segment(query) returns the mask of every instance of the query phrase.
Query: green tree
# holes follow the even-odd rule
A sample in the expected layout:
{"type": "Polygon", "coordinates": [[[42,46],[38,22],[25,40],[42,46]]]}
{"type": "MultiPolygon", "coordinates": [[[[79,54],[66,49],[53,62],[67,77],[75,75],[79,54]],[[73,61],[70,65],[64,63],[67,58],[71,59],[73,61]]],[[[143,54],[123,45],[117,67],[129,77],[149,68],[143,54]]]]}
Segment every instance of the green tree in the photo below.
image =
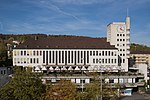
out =
{"type": "Polygon", "coordinates": [[[20,68],[16,68],[18,69],[15,69],[15,73],[11,81],[3,87],[0,90],[0,100],[37,100],[41,99],[43,93],[45,93],[45,87],[42,83],[41,78],[40,80],[39,75],[36,74],[31,72],[31,70],[21,70],[20,68]]]}
{"type": "Polygon", "coordinates": [[[7,52],[5,44],[2,42],[0,44],[0,66],[5,66],[5,65],[7,58],[7,52]]]}
{"type": "Polygon", "coordinates": [[[77,95],[76,93],[77,93],[76,89],[76,85],[73,83],[69,81],[63,80],[62,80],[56,84],[51,86],[47,91],[46,95],[45,96],[45,100],[75,100],[77,95]]]}

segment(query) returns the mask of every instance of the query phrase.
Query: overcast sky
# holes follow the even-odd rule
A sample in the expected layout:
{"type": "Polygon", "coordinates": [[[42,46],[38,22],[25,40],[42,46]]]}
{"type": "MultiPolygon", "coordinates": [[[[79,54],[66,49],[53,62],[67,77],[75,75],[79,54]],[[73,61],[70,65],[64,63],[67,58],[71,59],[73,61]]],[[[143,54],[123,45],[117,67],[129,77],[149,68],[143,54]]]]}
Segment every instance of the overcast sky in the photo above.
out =
{"type": "Polygon", "coordinates": [[[131,18],[131,42],[148,45],[150,46],[150,0],[0,0],[0,33],[10,34],[39,33],[62,35],[75,35],[95,37],[106,37],[106,28],[109,23],[114,22],[124,22],[127,15],[127,7],[128,9],[128,14],[131,18]]]}

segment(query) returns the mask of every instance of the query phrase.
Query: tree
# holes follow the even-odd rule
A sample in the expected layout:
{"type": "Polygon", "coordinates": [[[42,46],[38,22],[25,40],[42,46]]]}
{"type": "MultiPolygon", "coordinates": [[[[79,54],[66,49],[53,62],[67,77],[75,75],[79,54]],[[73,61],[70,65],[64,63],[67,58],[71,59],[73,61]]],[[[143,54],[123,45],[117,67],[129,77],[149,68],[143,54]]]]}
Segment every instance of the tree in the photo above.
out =
{"type": "Polygon", "coordinates": [[[5,44],[2,42],[0,44],[0,66],[5,66],[5,63],[7,59],[7,52],[5,44]]]}
{"type": "Polygon", "coordinates": [[[31,70],[21,70],[20,68],[16,68],[18,69],[15,69],[15,73],[11,81],[3,87],[0,90],[0,100],[37,100],[41,99],[43,93],[45,93],[45,87],[42,83],[41,78],[40,80],[39,75],[36,74],[31,72],[31,70]]]}
{"type": "Polygon", "coordinates": [[[51,86],[47,91],[47,92],[45,96],[45,100],[75,100],[77,95],[75,94],[77,93],[76,89],[76,85],[69,81],[65,80],[62,80],[56,84],[51,86]]]}

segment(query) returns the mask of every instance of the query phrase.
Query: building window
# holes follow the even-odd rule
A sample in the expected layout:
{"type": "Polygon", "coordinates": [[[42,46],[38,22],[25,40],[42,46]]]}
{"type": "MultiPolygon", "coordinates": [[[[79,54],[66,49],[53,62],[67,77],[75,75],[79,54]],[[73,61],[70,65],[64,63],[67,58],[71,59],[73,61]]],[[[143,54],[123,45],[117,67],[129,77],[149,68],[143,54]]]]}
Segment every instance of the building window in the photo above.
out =
{"type": "Polygon", "coordinates": [[[113,63],[113,59],[111,59],[111,63],[113,63]]]}
{"type": "Polygon", "coordinates": [[[37,57],[37,63],[39,63],[39,59],[37,57]]]}
{"type": "Polygon", "coordinates": [[[49,51],[49,63],[51,63],[51,51],[49,51]]]}
{"type": "Polygon", "coordinates": [[[34,64],[36,62],[34,57],[33,62],[34,64]]]}
{"type": "Polygon", "coordinates": [[[73,57],[74,59],[73,51],[71,51],[71,63],[73,63],[73,57]]]}
{"type": "Polygon", "coordinates": [[[62,51],[62,63],[64,63],[64,51],[62,51]]]}
{"type": "Polygon", "coordinates": [[[96,51],[96,56],[98,56],[98,51],[96,51]]]}
{"type": "Polygon", "coordinates": [[[125,41],[125,39],[122,40],[125,41]]]}
{"type": "Polygon", "coordinates": [[[92,56],[92,51],[90,51],[90,56],[92,56]]]}
{"type": "Polygon", "coordinates": [[[110,51],[108,51],[108,55],[110,56],[110,51]]]}
{"type": "Polygon", "coordinates": [[[21,51],[21,55],[23,55],[23,51],[21,51]]]}
{"type": "MultiPolygon", "coordinates": [[[[45,51],[43,51],[43,63],[45,63],[45,51]]],[[[34,52],[35,52],[35,51],[34,50],[34,52]]]]}
{"type": "Polygon", "coordinates": [[[108,60],[108,63],[110,63],[110,57],[108,60]]]}
{"type": "Polygon", "coordinates": [[[107,59],[105,59],[105,63],[107,63],[107,59]]]}
{"type": "Polygon", "coordinates": [[[35,51],[33,51],[33,55],[35,56],[35,51]]]}
{"type": "Polygon", "coordinates": [[[114,62],[115,64],[116,62],[116,58],[114,62]]]}
{"type": "Polygon", "coordinates": [[[107,56],[107,51],[105,51],[105,56],[107,56]]]}
{"type": "Polygon", "coordinates": [[[96,63],[99,63],[99,61],[100,60],[96,59],[96,63]]]}
{"type": "Polygon", "coordinates": [[[24,51],[24,55],[26,55],[26,51],[24,51]]]}
{"type": "Polygon", "coordinates": [[[93,56],[95,56],[95,51],[93,51],[93,56]]]}
{"type": "Polygon", "coordinates": [[[102,56],[104,56],[104,51],[102,51],[102,56]]]}
{"type": "Polygon", "coordinates": [[[122,34],[119,35],[122,36],[122,34]]]}
{"type": "Polygon", "coordinates": [[[113,57],[113,52],[111,54],[113,57]]]}
{"type": "Polygon", "coordinates": [[[119,44],[116,45],[119,46],[119,44]]]}
{"type": "Polygon", "coordinates": [[[102,63],[104,63],[104,59],[102,59],[102,63]]]}
{"type": "Polygon", "coordinates": [[[119,41],[119,39],[116,40],[119,41]]]}
{"type": "Polygon", "coordinates": [[[125,63],[125,59],[123,59],[123,63],[125,63]]]}
{"type": "Polygon", "coordinates": [[[125,46],[125,44],[122,45],[125,46]]]}
{"type": "Polygon", "coordinates": [[[122,39],[119,40],[122,41],[122,39]]]}
{"type": "Polygon", "coordinates": [[[70,51],[68,51],[68,63],[70,63],[70,51]]]}
{"type": "Polygon", "coordinates": [[[30,63],[32,63],[32,58],[30,58],[30,63]]]}
{"type": "Polygon", "coordinates": [[[93,63],[95,63],[95,59],[93,59],[93,63]]]}
{"type": "Polygon", "coordinates": [[[89,51],[87,51],[87,63],[89,63],[89,51]]]}
{"type": "Polygon", "coordinates": [[[119,36],[119,34],[116,35],[119,36]]]}
{"type": "Polygon", "coordinates": [[[40,57],[42,55],[42,51],[40,51],[40,57]]]}
{"type": "Polygon", "coordinates": [[[39,53],[37,50],[37,55],[38,57],[39,53]]]}

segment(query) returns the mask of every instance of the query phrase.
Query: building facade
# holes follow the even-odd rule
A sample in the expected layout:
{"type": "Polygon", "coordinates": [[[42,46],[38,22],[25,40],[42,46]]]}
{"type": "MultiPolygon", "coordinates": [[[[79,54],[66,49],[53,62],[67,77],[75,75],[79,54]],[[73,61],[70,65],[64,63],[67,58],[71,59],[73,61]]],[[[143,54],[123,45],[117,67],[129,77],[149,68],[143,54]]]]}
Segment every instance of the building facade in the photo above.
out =
{"type": "Polygon", "coordinates": [[[116,22],[110,23],[107,27],[107,43],[108,41],[111,45],[115,45],[116,48],[118,48],[118,63],[121,65],[118,65],[127,72],[128,70],[128,60],[130,52],[130,17],[126,17],[126,22],[116,22]]]}
{"type": "Polygon", "coordinates": [[[130,62],[131,66],[135,64],[148,64],[146,65],[150,66],[150,52],[148,51],[131,51],[130,58],[131,59],[130,62]]]}
{"type": "Polygon", "coordinates": [[[80,70],[83,68],[89,71],[97,70],[101,70],[107,67],[109,71],[110,70],[119,69],[118,64],[118,50],[113,46],[106,42],[106,38],[97,38],[81,37],[77,37],[73,36],[69,37],[61,36],[54,36],[56,37],[51,37],[35,39],[31,39],[31,40],[19,45],[18,47],[14,48],[13,53],[13,65],[21,66],[26,67],[31,67],[36,68],[34,67],[40,66],[51,67],[51,70],[60,70],[65,68],[65,69],[69,70],[69,66],[72,70],[80,70]]]}

